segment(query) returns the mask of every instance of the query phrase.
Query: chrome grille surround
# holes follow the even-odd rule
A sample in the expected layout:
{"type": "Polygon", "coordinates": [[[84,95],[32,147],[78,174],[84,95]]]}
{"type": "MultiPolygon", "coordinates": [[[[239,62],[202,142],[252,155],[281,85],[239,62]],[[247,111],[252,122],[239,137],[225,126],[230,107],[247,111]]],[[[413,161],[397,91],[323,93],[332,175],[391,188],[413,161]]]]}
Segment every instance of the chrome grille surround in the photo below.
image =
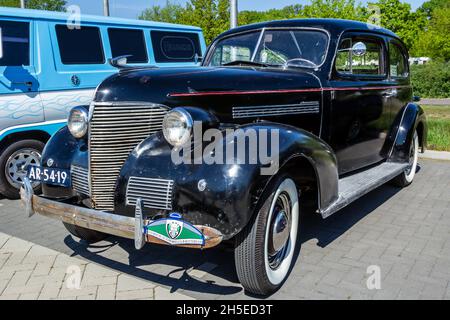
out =
{"type": "Polygon", "coordinates": [[[128,182],[126,193],[126,205],[136,206],[137,199],[139,198],[143,201],[144,207],[156,209],[168,210],[172,210],[172,196],[174,181],[172,180],[157,179],[132,176],[128,182]]]}
{"type": "Polygon", "coordinates": [[[90,196],[89,183],[89,173],[87,168],[84,168],[80,166],[72,165],[71,168],[71,177],[72,187],[75,191],[84,195],[90,196]]]}
{"type": "Polygon", "coordinates": [[[307,102],[302,102],[298,104],[278,105],[251,106],[237,106],[232,108],[232,112],[233,118],[244,118],[257,117],[278,116],[300,114],[315,113],[319,113],[320,109],[319,101],[309,101],[307,102]]]}
{"type": "Polygon", "coordinates": [[[165,106],[156,104],[137,102],[123,102],[117,103],[93,102],[90,107],[89,136],[89,162],[90,194],[94,209],[105,211],[114,211],[114,195],[116,182],[122,167],[132,150],[141,142],[150,135],[162,129],[163,118],[169,109],[165,106]]]}

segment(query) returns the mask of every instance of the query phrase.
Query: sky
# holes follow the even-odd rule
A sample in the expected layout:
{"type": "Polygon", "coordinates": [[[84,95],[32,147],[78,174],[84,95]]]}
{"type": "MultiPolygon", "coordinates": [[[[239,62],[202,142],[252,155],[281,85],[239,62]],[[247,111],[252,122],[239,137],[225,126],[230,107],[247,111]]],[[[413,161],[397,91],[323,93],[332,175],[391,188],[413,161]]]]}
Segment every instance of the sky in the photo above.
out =
{"type": "MultiPolygon", "coordinates": [[[[167,0],[109,0],[110,4],[110,12],[111,16],[126,18],[137,18],[138,16],[144,9],[153,5],[164,5],[167,0]]],[[[295,4],[306,4],[311,1],[305,0],[238,0],[239,10],[265,10],[273,8],[281,8],[288,5],[295,4]]],[[[66,0],[69,5],[79,5],[82,13],[86,14],[103,15],[103,0],[66,0]]],[[[409,2],[411,5],[414,10],[427,0],[403,0],[403,2],[409,2]]],[[[184,4],[188,0],[170,0],[174,3],[184,4]]],[[[355,0],[364,3],[369,0],[355,0]]]]}

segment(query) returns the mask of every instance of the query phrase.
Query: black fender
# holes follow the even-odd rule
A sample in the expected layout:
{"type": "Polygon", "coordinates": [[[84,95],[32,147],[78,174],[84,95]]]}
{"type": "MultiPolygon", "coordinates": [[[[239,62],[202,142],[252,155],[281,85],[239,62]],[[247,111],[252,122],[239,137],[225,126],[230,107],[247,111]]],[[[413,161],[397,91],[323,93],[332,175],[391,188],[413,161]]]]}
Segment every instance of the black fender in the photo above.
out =
{"type": "Polygon", "coordinates": [[[409,150],[415,131],[417,130],[419,137],[419,144],[423,152],[425,151],[427,143],[427,136],[428,128],[424,110],[416,103],[408,103],[399,115],[394,123],[395,135],[389,155],[389,161],[398,162],[407,162],[409,157],[409,150]]]}
{"type": "MultiPolygon", "coordinates": [[[[250,220],[261,195],[269,182],[274,175],[261,175],[262,164],[237,163],[227,164],[207,164],[193,160],[190,164],[182,163],[176,165],[172,159],[172,153],[173,149],[159,132],[144,140],[131,154],[121,170],[117,184],[115,206],[115,213],[134,216],[134,207],[126,205],[126,190],[129,177],[134,176],[173,180],[174,186],[172,204],[172,210],[181,213],[184,219],[194,224],[209,225],[221,231],[225,239],[231,238],[243,229],[250,220]],[[206,189],[201,192],[198,187],[198,182],[202,179],[206,181],[206,189]]],[[[337,199],[338,193],[338,174],[336,157],[329,146],[319,138],[308,132],[290,126],[268,122],[261,122],[238,127],[244,135],[250,128],[258,132],[264,129],[269,130],[279,130],[279,170],[283,170],[287,164],[298,158],[305,158],[314,169],[317,180],[317,188],[319,192],[319,206],[324,209],[337,199]]],[[[157,210],[145,208],[143,212],[150,216],[155,216],[162,213],[157,210]]],[[[195,147],[190,150],[195,155],[195,147]]],[[[299,172],[303,168],[294,168],[299,172]]]]}
{"type": "MultiPolygon", "coordinates": [[[[53,161],[52,167],[63,169],[70,169],[72,164],[87,168],[88,166],[88,145],[86,139],[76,139],[70,132],[67,125],[58,130],[50,139],[43,150],[41,163],[43,167],[47,167],[47,161],[51,158],[53,161]]],[[[44,196],[57,199],[69,198],[75,195],[75,194],[71,188],[66,188],[58,186],[54,186],[46,184],[42,184],[42,189],[44,196]]]]}

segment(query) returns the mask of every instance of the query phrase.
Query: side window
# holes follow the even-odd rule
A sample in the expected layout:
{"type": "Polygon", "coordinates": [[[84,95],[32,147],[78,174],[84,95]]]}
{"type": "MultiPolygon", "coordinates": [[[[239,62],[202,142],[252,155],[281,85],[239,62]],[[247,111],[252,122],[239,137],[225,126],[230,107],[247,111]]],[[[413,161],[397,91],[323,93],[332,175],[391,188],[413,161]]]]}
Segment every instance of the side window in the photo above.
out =
{"type": "Polygon", "coordinates": [[[143,30],[129,29],[108,28],[108,34],[111,47],[112,56],[115,57],[126,55],[132,55],[127,59],[129,63],[144,63],[148,62],[146,47],[143,30]]]}
{"type": "Polygon", "coordinates": [[[95,27],[82,26],[81,29],[70,29],[65,25],[56,25],[56,32],[62,63],[66,65],[81,64],[104,64],[105,61],[102,43],[99,28],[95,27]]]}
{"type": "Polygon", "coordinates": [[[374,39],[369,39],[354,37],[356,38],[346,38],[342,40],[339,46],[336,58],[335,67],[336,71],[340,74],[351,75],[369,75],[367,76],[381,75],[385,75],[383,59],[383,47],[382,42],[374,39]],[[363,43],[366,48],[365,54],[356,54],[352,51],[352,47],[357,43],[363,43]]]}
{"type": "Polygon", "coordinates": [[[0,28],[2,29],[3,45],[3,56],[0,60],[0,66],[30,66],[30,24],[27,22],[5,21],[0,21],[0,28]]]}
{"type": "Polygon", "coordinates": [[[156,62],[195,62],[195,55],[202,56],[198,34],[194,33],[171,32],[159,31],[151,31],[151,36],[155,59],[156,62]]]}
{"type": "Polygon", "coordinates": [[[408,71],[408,66],[405,55],[404,56],[403,51],[400,46],[394,43],[390,42],[389,45],[390,76],[393,77],[407,77],[409,72],[408,71]]]}

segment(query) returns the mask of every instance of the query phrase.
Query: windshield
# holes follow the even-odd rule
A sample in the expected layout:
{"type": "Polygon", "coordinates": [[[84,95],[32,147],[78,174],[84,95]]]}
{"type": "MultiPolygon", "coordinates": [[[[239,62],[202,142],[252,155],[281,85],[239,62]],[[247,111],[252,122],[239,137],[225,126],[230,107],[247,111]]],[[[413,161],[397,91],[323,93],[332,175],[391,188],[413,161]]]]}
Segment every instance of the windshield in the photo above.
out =
{"type": "Polygon", "coordinates": [[[325,58],[328,44],[328,37],[325,32],[313,30],[266,30],[247,33],[229,37],[218,41],[214,47],[208,66],[215,66],[232,65],[234,61],[239,61],[243,63],[250,62],[273,66],[294,65],[301,67],[313,68],[322,64],[325,58]]]}

